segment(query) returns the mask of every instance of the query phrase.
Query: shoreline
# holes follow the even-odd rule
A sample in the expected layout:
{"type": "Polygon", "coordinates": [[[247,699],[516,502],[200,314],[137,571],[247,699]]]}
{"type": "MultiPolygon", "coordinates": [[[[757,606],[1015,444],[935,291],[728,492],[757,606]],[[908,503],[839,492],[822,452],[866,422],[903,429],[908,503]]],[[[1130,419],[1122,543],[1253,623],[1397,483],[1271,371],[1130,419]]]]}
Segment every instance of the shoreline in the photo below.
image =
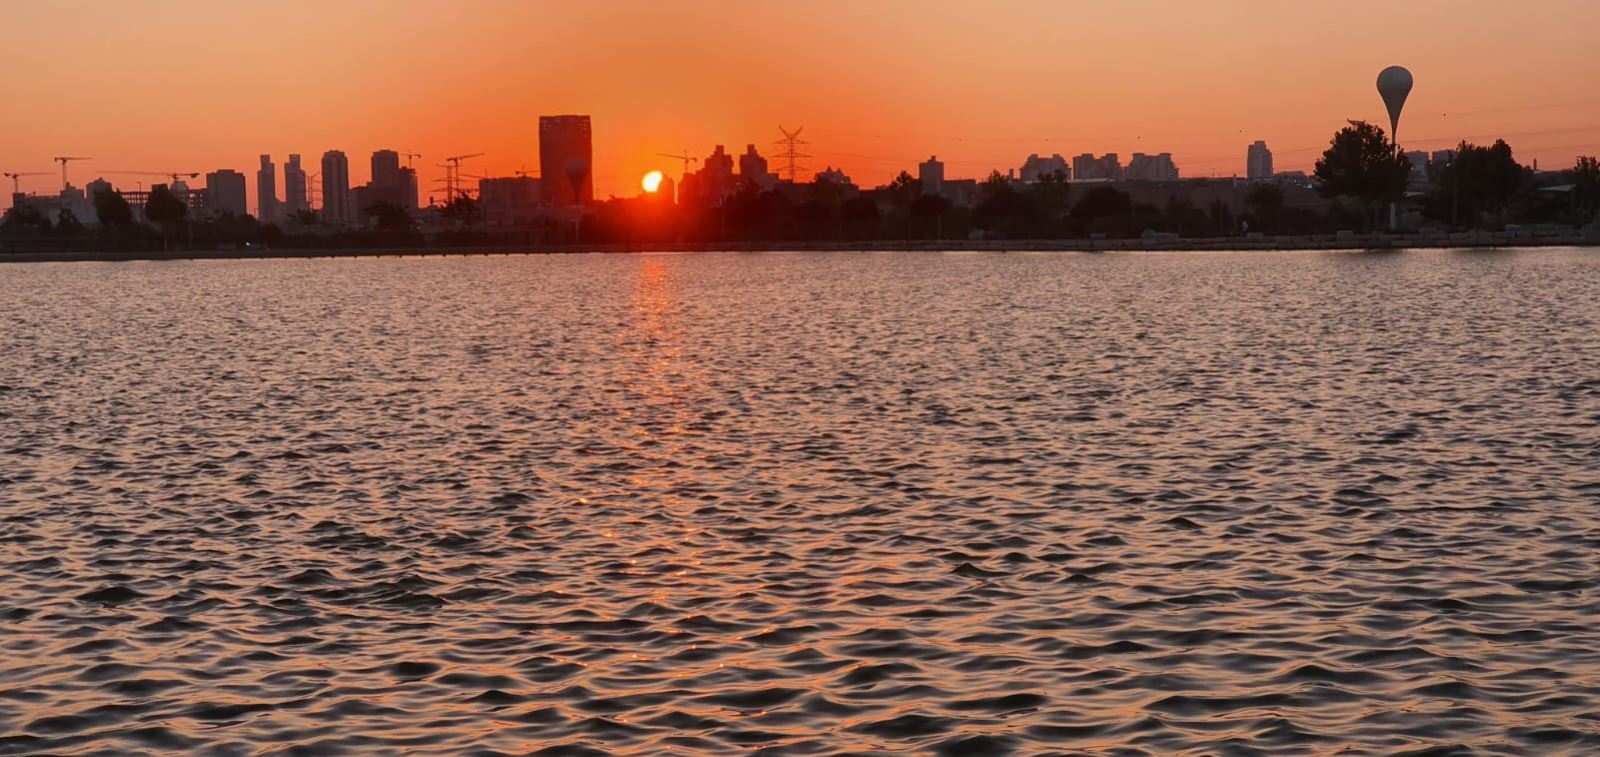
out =
{"type": "Polygon", "coordinates": [[[1204,252],[1445,249],[1528,247],[1600,247],[1600,232],[1575,231],[1570,233],[1486,232],[1420,235],[1339,235],[1252,237],[1023,240],[913,240],[834,242],[743,242],[632,244],[507,245],[467,247],[321,248],[237,249],[149,251],[37,250],[20,252],[0,251],[0,263],[77,262],[116,262],[198,260],[464,256],[674,252],[1008,252],[1012,251],[1067,252],[1185,251],[1204,252]]]}

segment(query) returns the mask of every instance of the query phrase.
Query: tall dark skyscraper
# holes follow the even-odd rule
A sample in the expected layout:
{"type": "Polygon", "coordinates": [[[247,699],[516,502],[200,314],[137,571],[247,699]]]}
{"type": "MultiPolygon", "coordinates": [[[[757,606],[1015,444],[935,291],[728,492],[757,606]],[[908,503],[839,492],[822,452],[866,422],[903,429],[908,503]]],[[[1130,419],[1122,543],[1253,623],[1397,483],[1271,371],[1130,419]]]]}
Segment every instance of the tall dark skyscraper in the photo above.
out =
{"type": "Polygon", "coordinates": [[[590,117],[586,115],[562,115],[558,116],[541,116],[539,123],[541,186],[546,204],[557,206],[567,206],[591,203],[593,199],[593,166],[590,117]]]}
{"type": "Polygon", "coordinates": [[[392,150],[378,150],[371,154],[371,182],[373,186],[386,188],[398,186],[402,184],[399,153],[392,150]]]}
{"type": "Polygon", "coordinates": [[[353,219],[350,208],[349,160],[343,151],[331,150],[324,153],[321,163],[321,177],[323,201],[323,220],[340,225],[349,225],[353,219]]]}
{"type": "Polygon", "coordinates": [[[309,210],[307,178],[301,164],[301,155],[292,153],[284,167],[284,212],[286,216],[291,216],[301,211],[309,210]]]}
{"type": "Polygon", "coordinates": [[[257,174],[258,210],[258,220],[262,223],[276,223],[279,219],[279,210],[276,189],[275,167],[269,155],[260,155],[260,167],[257,174]]]}

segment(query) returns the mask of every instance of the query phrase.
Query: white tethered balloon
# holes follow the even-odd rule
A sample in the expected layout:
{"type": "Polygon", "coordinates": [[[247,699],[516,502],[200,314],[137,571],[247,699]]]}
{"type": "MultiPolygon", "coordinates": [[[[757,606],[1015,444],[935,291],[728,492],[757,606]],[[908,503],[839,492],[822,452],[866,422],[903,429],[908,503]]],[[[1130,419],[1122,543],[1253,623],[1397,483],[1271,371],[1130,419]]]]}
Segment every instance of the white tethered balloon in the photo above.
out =
{"type": "Polygon", "coordinates": [[[1413,87],[1414,81],[1412,75],[1406,68],[1399,66],[1391,66],[1380,71],[1377,81],[1377,87],[1387,108],[1391,123],[1390,137],[1393,144],[1397,144],[1398,122],[1406,100],[1413,87]]]}

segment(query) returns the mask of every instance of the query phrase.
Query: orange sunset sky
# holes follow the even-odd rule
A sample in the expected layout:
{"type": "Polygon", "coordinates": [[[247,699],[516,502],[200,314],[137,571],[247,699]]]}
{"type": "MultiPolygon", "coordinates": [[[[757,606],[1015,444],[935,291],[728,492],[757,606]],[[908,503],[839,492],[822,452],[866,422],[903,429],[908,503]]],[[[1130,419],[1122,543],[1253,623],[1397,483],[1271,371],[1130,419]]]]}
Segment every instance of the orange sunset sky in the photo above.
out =
{"type": "MultiPolygon", "coordinates": [[[[537,116],[581,112],[593,115],[597,195],[633,195],[642,173],[661,168],[676,178],[681,166],[657,153],[707,154],[718,143],[737,153],[752,142],[770,156],[779,125],[805,127],[813,170],[840,165],[861,185],[876,185],[936,152],[957,178],[1018,166],[1029,153],[1172,152],[1185,176],[1242,174],[1249,142],[1267,139],[1281,170],[1307,169],[1343,118],[1384,119],[1373,81],[1383,65],[1405,64],[1418,79],[1399,136],[1408,149],[1434,149],[1504,136],[1522,161],[1565,167],[1577,153],[1600,153],[1600,55],[1595,46],[1600,4],[1593,0],[1485,1],[1120,0],[1116,2],[736,1],[337,0],[88,2],[5,0],[0,10],[8,66],[0,124],[0,170],[58,172],[51,155],[94,156],[70,168],[75,185],[112,170],[187,171],[235,168],[253,176],[258,154],[300,153],[313,166],[330,147],[350,153],[353,183],[367,181],[367,154],[380,147],[420,152],[424,188],[443,173],[434,165],[449,154],[485,152],[468,172],[495,176],[537,167],[537,116]]],[[[24,190],[54,192],[60,181],[48,175],[25,180],[24,190]]],[[[124,187],[143,177],[110,176],[124,187]]]]}

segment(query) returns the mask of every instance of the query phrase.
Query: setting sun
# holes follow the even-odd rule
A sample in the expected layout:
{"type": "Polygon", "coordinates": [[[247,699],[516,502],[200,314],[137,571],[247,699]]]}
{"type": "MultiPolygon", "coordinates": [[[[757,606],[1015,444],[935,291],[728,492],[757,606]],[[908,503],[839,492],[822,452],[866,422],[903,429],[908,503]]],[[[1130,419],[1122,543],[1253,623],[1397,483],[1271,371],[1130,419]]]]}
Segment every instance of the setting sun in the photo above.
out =
{"type": "Polygon", "coordinates": [[[661,171],[657,170],[653,170],[644,175],[641,184],[645,192],[654,193],[658,191],[662,183],[664,177],[661,171]]]}

